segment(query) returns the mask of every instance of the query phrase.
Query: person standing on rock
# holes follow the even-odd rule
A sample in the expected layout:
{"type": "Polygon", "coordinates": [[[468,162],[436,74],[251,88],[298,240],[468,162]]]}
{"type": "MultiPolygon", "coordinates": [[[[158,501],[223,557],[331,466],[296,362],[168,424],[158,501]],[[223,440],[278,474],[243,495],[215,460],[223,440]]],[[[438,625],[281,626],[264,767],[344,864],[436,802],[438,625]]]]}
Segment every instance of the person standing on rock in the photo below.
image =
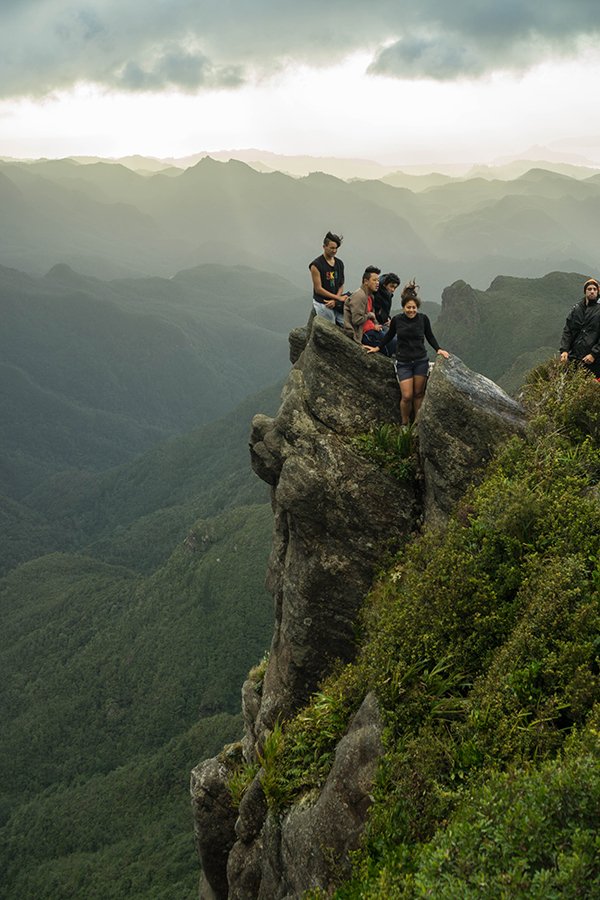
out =
{"type": "Polygon", "coordinates": [[[418,289],[413,280],[403,288],[401,302],[404,311],[392,318],[388,332],[378,347],[368,347],[367,352],[381,352],[396,336],[395,370],[401,393],[400,402],[401,422],[403,426],[409,426],[411,419],[411,413],[416,420],[424,396],[429,367],[429,362],[425,345],[425,338],[438,355],[448,359],[450,354],[445,350],[441,349],[432,331],[429,318],[426,314],[418,312],[421,301],[418,295],[418,289]]]}
{"type": "Polygon", "coordinates": [[[344,312],[344,298],[342,294],[345,276],[343,263],[336,255],[343,238],[329,231],[325,236],[323,244],[323,253],[309,264],[313,285],[313,307],[316,314],[342,327],[344,312]]]}
{"type": "Polygon", "coordinates": [[[562,362],[573,361],[581,364],[592,373],[596,378],[600,377],[600,309],[599,296],[600,286],[598,281],[590,277],[583,286],[584,296],[572,309],[567,318],[560,343],[560,358],[562,362]]]}

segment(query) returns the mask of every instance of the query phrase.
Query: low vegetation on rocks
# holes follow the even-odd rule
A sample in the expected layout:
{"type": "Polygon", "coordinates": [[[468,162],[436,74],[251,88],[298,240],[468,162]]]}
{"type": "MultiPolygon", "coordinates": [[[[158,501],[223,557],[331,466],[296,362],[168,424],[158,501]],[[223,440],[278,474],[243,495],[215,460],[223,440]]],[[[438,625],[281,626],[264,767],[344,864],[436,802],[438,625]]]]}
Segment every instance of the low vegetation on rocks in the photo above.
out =
{"type": "Polygon", "coordinates": [[[383,719],[385,752],[377,777],[362,847],[355,855],[353,879],[338,887],[336,897],[588,897],[600,895],[600,844],[596,831],[600,784],[600,528],[598,513],[600,473],[600,385],[580,371],[551,362],[531,372],[522,397],[531,417],[528,432],[505,443],[497,452],[482,483],[468,492],[446,527],[426,530],[401,551],[373,588],[362,611],[360,648],[356,660],[329,677],[307,707],[277,730],[263,754],[263,786],[271,809],[281,812],[320,787],[329,772],[337,743],[368,691],[376,693],[383,719]]]}
{"type": "Polygon", "coordinates": [[[416,439],[414,426],[405,426],[395,423],[386,423],[373,427],[367,432],[356,436],[352,441],[353,445],[358,452],[392,474],[401,481],[415,477],[417,468],[416,439]]]}

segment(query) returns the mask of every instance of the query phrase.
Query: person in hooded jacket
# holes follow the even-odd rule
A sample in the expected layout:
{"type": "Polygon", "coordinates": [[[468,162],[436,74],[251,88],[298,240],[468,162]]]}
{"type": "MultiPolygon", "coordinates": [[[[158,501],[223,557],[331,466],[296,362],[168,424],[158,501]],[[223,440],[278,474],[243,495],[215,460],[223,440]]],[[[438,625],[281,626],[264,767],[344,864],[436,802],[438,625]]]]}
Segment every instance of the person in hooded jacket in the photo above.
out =
{"type": "Polygon", "coordinates": [[[592,373],[596,378],[600,377],[600,307],[599,298],[600,286],[598,281],[590,277],[583,286],[584,296],[572,309],[567,318],[563,331],[560,346],[560,358],[562,362],[573,361],[581,364],[592,373]]]}
{"type": "Polygon", "coordinates": [[[377,322],[384,327],[389,327],[391,316],[391,309],[394,293],[400,283],[399,277],[394,273],[388,273],[381,277],[378,289],[374,295],[373,300],[373,310],[375,314],[377,322]]]}

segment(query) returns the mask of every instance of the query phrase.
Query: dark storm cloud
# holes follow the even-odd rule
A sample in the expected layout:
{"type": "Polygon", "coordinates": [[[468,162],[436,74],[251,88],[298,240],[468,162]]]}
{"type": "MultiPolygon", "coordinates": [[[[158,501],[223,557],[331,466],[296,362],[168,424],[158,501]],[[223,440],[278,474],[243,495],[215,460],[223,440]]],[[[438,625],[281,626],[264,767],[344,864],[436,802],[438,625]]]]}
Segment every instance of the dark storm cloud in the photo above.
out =
{"type": "Polygon", "coordinates": [[[153,60],[146,60],[141,64],[130,59],[111,79],[111,83],[119,88],[130,91],[154,91],[169,87],[175,87],[184,91],[193,91],[200,87],[217,86],[235,87],[243,82],[241,67],[234,66],[215,68],[207,57],[200,53],[193,53],[173,45],[162,52],[153,60]]]}
{"type": "Polygon", "coordinates": [[[253,0],[155,0],[149,3],[138,0],[0,0],[0,92],[1,96],[42,95],[82,80],[133,91],[157,90],[171,86],[190,92],[202,87],[237,86],[248,80],[297,63],[324,65],[359,49],[368,53],[372,60],[369,71],[400,77],[428,77],[442,79],[480,75],[499,68],[522,70],[547,58],[576,54],[584,42],[599,39],[600,7],[596,0],[547,0],[543,3],[530,0],[390,0],[330,0],[325,4],[312,0],[253,0]]]}
{"type": "Polygon", "coordinates": [[[486,71],[487,56],[470,47],[467,42],[456,37],[450,40],[446,37],[408,37],[400,40],[380,52],[369,68],[368,72],[408,77],[427,77],[440,80],[446,80],[453,77],[479,76],[486,71]]]}
{"type": "Polygon", "coordinates": [[[410,27],[383,49],[377,51],[368,71],[400,77],[427,77],[441,80],[477,76],[496,70],[523,71],[538,63],[551,58],[560,59],[576,56],[582,47],[600,36],[600,6],[593,0],[577,0],[569,4],[549,0],[543,3],[510,0],[482,3],[466,1],[461,3],[449,4],[427,2],[409,16],[410,27]]]}

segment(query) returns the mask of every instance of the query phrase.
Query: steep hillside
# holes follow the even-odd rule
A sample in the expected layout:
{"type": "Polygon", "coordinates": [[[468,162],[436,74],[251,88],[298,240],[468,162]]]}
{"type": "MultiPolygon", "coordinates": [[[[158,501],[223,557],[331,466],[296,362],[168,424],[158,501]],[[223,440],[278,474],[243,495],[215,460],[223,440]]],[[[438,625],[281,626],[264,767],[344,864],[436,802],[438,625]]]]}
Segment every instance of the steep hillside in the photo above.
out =
{"type": "MultiPolygon", "coordinates": [[[[175,776],[177,759],[183,766],[193,753],[209,753],[216,736],[210,722],[186,736],[198,720],[235,711],[239,703],[239,685],[248,666],[264,653],[272,621],[271,602],[262,588],[272,522],[268,505],[239,507],[210,520],[197,521],[166,563],[148,577],[86,557],[52,554],[21,566],[0,581],[3,630],[0,654],[0,713],[3,723],[0,750],[2,777],[2,870],[12,873],[4,897],[64,896],[64,886],[74,881],[84,896],[106,896],[96,884],[106,885],[117,862],[123,878],[137,885],[139,896],[150,882],[171,889],[177,877],[191,884],[189,824],[181,774],[175,776]],[[57,878],[37,894],[31,886],[43,869],[54,871],[57,878]],[[168,827],[170,847],[155,846],[168,827]],[[160,809],[168,810],[168,822],[160,822],[160,809]],[[138,864],[138,853],[145,853],[143,867],[138,864]],[[183,756],[173,742],[185,745],[183,756]],[[151,814],[152,796],[159,804],[151,814]]],[[[237,720],[222,718],[219,728],[225,740],[232,740],[239,728],[237,720]]]]}
{"type": "Polygon", "coordinates": [[[2,373],[0,397],[2,451],[0,457],[0,492],[18,499],[30,490],[40,477],[66,468],[103,469],[120,463],[168,436],[221,417],[245,397],[276,381],[288,368],[287,333],[306,313],[307,305],[285,279],[241,267],[205,266],[169,279],[149,279],[110,283],[82,276],[61,265],[40,280],[9,269],[0,269],[0,305],[3,323],[0,345],[2,373]]]}
{"type": "Polygon", "coordinates": [[[246,734],[240,746],[194,769],[192,783],[205,876],[217,897],[297,896],[310,889],[318,896],[361,897],[596,897],[600,890],[597,826],[600,707],[599,588],[600,531],[596,513],[600,465],[600,390],[594,380],[555,361],[540,366],[529,378],[525,393],[526,413],[488,381],[452,359],[436,365],[421,412],[418,457],[425,490],[425,526],[404,537],[400,549],[382,566],[358,618],[358,646],[340,645],[342,662],[333,666],[326,651],[337,643],[360,578],[373,570],[382,524],[398,503],[408,521],[417,465],[406,441],[382,443],[391,421],[353,444],[350,436],[365,416],[377,425],[385,415],[386,384],[375,387],[371,363],[363,364],[358,410],[339,389],[336,373],[352,372],[349,356],[326,328],[317,327],[286,389],[277,420],[256,417],[253,434],[254,466],[272,486],[277,526],[269,577],[276,601],[276,626],[267,671],[251,674],[243,689],[246,734]],[[356,493],[357,518],[350,516],[347,494],[368,483],[372,502],[356,493]],[[358,573],[352,547],[358,518],[364,551],[358,573]],[[218,814],[213,798],[231,796],[238,811],[218,814]],[[336,571],[353,595],[343,607],[336,591],[336,571]],[[321,383],[340,398],[333,410],[315,387],[321,383]],[[335,447],[337,468],[324,467],[318,493],[316,473],[335,447]],[[376,460],[381,469],[379,483],[367,473],[376,460]],[[362,445],[366,462],[350,456],[362,445]],[[456,488],[471,484],[462,500],[456,488]]]}
{"type": "Polygon", "coordinates": [[[267,649],[273,610],[262,584],[273,522],[265,490],[247,463],[250,420],[256,406],[276,410],[280,388],[271,388],[247,400],[221,420],[161,444],[131,462],[103,473],[66,472],[45,481],[21,502],[3,501],[0,518],[3,577],[0,582],[3,629],[0,641],[0,714],[3,724],[0,740],[0,868],[7,873],[2,895],[13,898],[78,896],[94,897],[191,897],[195,892],[195,854],[191,837],[186,773],[199,757],[240,736],[239,685],[248,666],[267,649]]]}
{"type": "MultiPolygon", "coordinates": [[[[532,420],[528,437],[511,442],[498,454],[481,486],[468,495],[444,534],[424,534],[376,585],[364,612],[366,635],[358,663],[326,687],[326,695],[342,691],[349,712],[370,687],[378,696],[385,725],[384,752],[362,854],[357,861],[354,880],[335,895],[341,897],[483,896],[596,897],[600,888],[596,827],[600,795],[598,730],[600,709],[598,564],[600,533],[595,523],[596,483],[600,475],[599,393],[596,383],[554,365],[542,367],[530,377],[527,398],[532,420]]],[[[276,763],[279,778],[286,782],[285,768],[276,763]]]]}

